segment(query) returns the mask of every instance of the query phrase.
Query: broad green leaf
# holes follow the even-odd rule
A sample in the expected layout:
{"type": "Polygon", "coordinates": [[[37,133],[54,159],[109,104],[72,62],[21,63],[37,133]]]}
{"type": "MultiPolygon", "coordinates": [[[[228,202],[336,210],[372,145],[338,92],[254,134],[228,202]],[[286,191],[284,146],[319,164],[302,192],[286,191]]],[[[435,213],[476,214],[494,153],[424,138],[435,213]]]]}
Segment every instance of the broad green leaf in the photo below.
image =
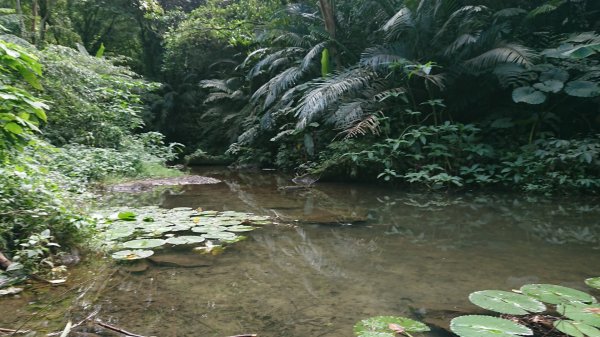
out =
{"type": "Polygon", "coordinates": [[[513,337],[521,335],[529,336],[533,334],[532,330],[524,326],[506,319],[495,317],[479,315],[469,315],[455,318],[451,321],[450,328],[453,332],[462,337],[513,337]]]}
{"type": "Polygon", "coordinates": [[[524,86],[526,87],[522,87],[514,89],[512,95],[513,101],[517,103],[525,103],[535,105],[544,103],[546,100],[546,95],[542,92],[535,89],[529,86],[524,86]]]}
{"type": "Polygon", "coordinates": [[[553,323],[555,328],[560,331],[568,335],[575,337],[600,337],[600,330],[596,328],[580,322],[571,321],[567,320],[558,320],[553,323]]]}
{"type": "Polygon", "coordinates": [[[469,296],[469,300],[474,304],[486,309],[500,313],[516,315],[525,315],[534,312],[541,312],[546,310],[545,305],[537,300],[527,296],[511,292],[496,290],[485,290],[472,293],[469,296]]]}
{"type": "Polygon", "coordinates": [[[598,289],[600,289],[600,277],[597,277],[593,278],[589,278],[585,280],[585,283],[589,286],[598,289]]]}
{"type": "Polygon", "coordinates": [[[521,287],[520,289],[524,294],[532,297],[544,302],[552,304],[557,304],[565,302],[574,302],[572,301],[587,303],[595,303],[596,299],[592,296],[584,292],[574,289],[562,286],[547,284],[529,284],[521,287]]]}
{"type": "Polygon", "coordinates": [[[23,133],[24,131],[22,127],[18,124],[13,122],[8,122],[4,127],[5,130],[16,135],[19,135],[23,133]]]}
{"type": "Polygon", "coordinates": [[[235,226],[227,227],[225,230],[229,232],[235,232],[233,233],[242,232],[247,232],[251,231],[255,229],[255,227],[242,225],[239,225],[235,226]]]}
{"type": "Polygon", "coordinates": [[[132,260],[143,259],[153,255],[155,253],[151,250],[122,250],[124,251],[120,251],[116,252],[111,255],[113,259],[120,260],[132,260]]]}
{"type": "Polygon", "coordinates": [[[568,95],[577,97],[588,98],[593,97],[600,96],[600,86],[596,83],[588,81],[571,81],[566,84],[565,91],[568,95]]]}
{"type": "Polygon", "coordinates": [[[128,211],[124,212],[122,212],[118,213],[118,219],[126,221],[134,221],[136,217],[136,214],[132,212],[128,211]]]}
{"type": "Polygon", "coordinates": [[[557,306],[557,312],[564,316],[573,320],[579,322],[592,326],[600,328],[600,305],[596,304],[592,305],[588,305],[576,302],[569,303],[562,303],[557,306]]]}
{"type": "Polygon", "coordinates": [[[537,83],[533,85],[534,88],[544,92],[551,93],[557,93],[563,89],[564,85],[564,83],[560,81],[556,80],[547,80],[540,83],[537,83]]]}
{"type": "Polygon", "coordinates": [[[539,79],[540,82],[544,82],[553,80],[558,81],[562,83],[566,82],[569,78],[569,73],[563,69],[557,68],[551,65],[548,65],[548,69],[541,72],[539,79]]]}
{"type": "Polygon", "coordinates": [[[134,240],[125,242],[121,245],[126,248],[138,249],[143,248],[153,248],[158,247],[163,245],[167,242],[166,241],[161,239],[137,239],[139,240],[134,240]]]}
{"type": "Polygon", "coordinates": [[[354,326],[354,334],[359,337],[391,336],[395,336],[395,332],[390,328],[390,324],[398,325],[399,326],[409,333],[414,332],[425,332],[430,330],[425,324],[408,318],[396,316],[377,316],[362,320],[354,326]]]}

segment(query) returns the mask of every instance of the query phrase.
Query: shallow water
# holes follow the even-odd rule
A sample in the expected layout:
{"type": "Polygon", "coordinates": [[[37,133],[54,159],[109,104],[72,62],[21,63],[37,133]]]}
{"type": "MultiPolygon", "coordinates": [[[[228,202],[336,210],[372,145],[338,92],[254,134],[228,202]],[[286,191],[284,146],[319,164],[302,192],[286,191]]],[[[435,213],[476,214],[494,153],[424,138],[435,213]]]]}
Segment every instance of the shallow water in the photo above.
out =
{"type": "MultiPolygon", "coordinates": [[[[404,315],[418,318],[444,328],[454,314],[478,311],[466,298],[470,292],[486,289],[510,290],[526,283],[554,283],[587,290],[582,279],[600,275],[600,204],[597,199],[528,197],[516,194],[415,194],[373,185],[319,183],[311,190],[277,190],[278,186],[290,185],[289,178],[271,173],[238,174],[220,170],[205,169],[202,173],[224,180],[221,184],[166,189],[144,195],[113,194],[105,202],[112,205],[157,204],[167,208],[185,206],[217,210],[247,211],[279,217],[278,225],[259,229],[251,233],[248,240],[236,244],[219,256],[205,257],[207,266],[192,268],[154,266],[143,272],[105,270],[101,262],[79,268],[71,283],[83,282],[55,307],[65,308],[74,303],[73,320],[80,319],[95,309],[100,309],[98,318],[125,329],[146,336],[227,336],[254,332],[262,337],[351,336],[354,322],[373,315],[404,315]],[[91,282],[93,271],[99,281],[91,282]],[[360,223],[348,224],[353,220],[367,220],[360,223]]],[[[24,294],[18,299],[0,299],[0,327],[15,327],[40,306],[56,300],[66,289],[24,294]],[[35,303],[36,307],[24,306],[24,302],[35,303]]],[[[67,320],[63,311],[56,309],[49,316],[38,315],[29,324],[31,328],[51,330],[67,320]]],[[[429,335],[442,336],[444,331],[438,330],[429,335]]]]}

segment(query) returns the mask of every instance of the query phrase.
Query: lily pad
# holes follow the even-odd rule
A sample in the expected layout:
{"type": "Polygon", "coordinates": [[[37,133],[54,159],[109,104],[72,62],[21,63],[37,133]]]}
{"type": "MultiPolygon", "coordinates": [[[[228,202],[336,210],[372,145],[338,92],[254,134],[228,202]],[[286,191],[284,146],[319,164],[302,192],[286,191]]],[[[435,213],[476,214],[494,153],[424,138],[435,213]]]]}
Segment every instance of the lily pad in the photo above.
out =
{"type": "Polygon", "coordinates": [[[111,228],[105,232],[105,238],[110,241],[112,241],[123,238],[131,236],[134,232],[134,228],[128,227],[122,227],[120,228],[111,228]]]}
{"type": "Polygon", "coordinates": [[[179,236],[177,237],[172,237],[167,239],[166,242],[170,244],[177,245],[195,244],[198,243],[205,241],[205,238],[201,236],[179,236]]]}
{"type": "Polygon", "coordinates": [[[118,219],[126,221],[135,221],[136,217],[136,214],[132,212],[128,211],[124,212],[121,212],[117,214],[118,219]]]}
{"type": "Polygon", "coordinates": [[[124,251],[119,251],[112,254],[112,258],[118,260],[134,260],[143,259],[153,255],[155,251],[149,250],[122,250],[124,251]]]}
{"type": "Polygon", "coordinates": [[[566,317],[575,321],[599,328],[600,328],[600,305],[588,305],[576,302],[566,303],[562,303],[557,306],[557,312],[566,317]]]}
{"type": "Polygon", "coordinates": [[[524,326],[506,319],[495,317],[479,315],[468,315],[455,318],[451,321],[450,328],[453,332],[462,337],[505,337],[526,336],[533,335],[532,330],[524,326]]]}
{"type": "Polygon", "coordinates": [[[505,314],[519,315],[523,315],[545,311],[546,309],[545,305],[541,302],[530,297],[523,295],[505,291],[493,290],[485,290],[483,291],[478,291],[470,294],[469,299],[472,303],[485,309],[505,314]]]}
{"type": "Polygon", "coordinates": [[[580,322],[565,320],[558,320],[553,323],[555,328],[560,331],[568,335],[575,337],[600,337],[600,330],[596,328],[580,322]]]}
{"type": "Polygon", "coordinates": [[[546,303],[555,304],[566,302],[596,303],[596,299],[592,296],[584,292],[574,289],[562,286],[547,284],[529,284],[521,287],[520,289],[524,294],[532,297],[546,303]]]}
{"type": "Polygon", "coordinates": [[[220,240],[232,240],[236,238],[236,236],[234,233],[224,232],[211,232],[207,233],[201,235],[207,239],[220,240]]]}
{"type": "Polygon", "coordinates": [[[233,233],[242,232],[247,232],[252,231],[256,228],[255,227],[243,225],[237,225],[235,226],[227,227],[225,230],[229,232],[235,232],[233,233]]]}
{"type": "Polygon", "coordinates": [[[166,241],[162,239],[140,239],[136,240],[128,241],[122,244],[125,248],[139,249],[142,248],[153,248],[158,247],[163,245],[167,242],[166,241]]]}
{"type": "Polygon", "coordinates": [[[593,278],[589,278],[585,280],[585,283],[589,286],[598,289],[600,289],[600,277],[597,277],[593,278]]]}
{"type": "Polygon", "coordinates": [[[200,211],[198,215],[201,216],[211,217],[215,216],[220,212],[216,211],[202,211],[201,213],[200,211]]]}
{"type": "Polygon", "coordinates": [[[377,316],[362,320],[354,326],[354,334],[359,337],[395,337],[398,330],[409,332],[425,332],[430,330],[425,324],[405,317],[389,316],[377,316]]]}
{"type": "Polygon", "coordinates": [[[564,83],[560,81],[556,80],[547,80],[542,82],[534,84],[533,87],[543,92],[556,93],[557,93],[563,89],[564,85],[564,83]]]}

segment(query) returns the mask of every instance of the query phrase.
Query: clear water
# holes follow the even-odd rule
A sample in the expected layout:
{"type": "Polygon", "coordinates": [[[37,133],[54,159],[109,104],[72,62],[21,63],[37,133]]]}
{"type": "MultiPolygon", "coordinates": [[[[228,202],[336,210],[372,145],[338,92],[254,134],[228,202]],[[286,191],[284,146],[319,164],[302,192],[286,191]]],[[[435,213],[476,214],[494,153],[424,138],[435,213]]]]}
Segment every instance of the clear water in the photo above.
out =
{"type": "MultiPolygon", "coordinates": [[[[526,283],[554,283],[587,290],[582,279],[600,275],[600,204],[597,199],[573,197],[544,198],[514,194],[416,194],[374,185],[319,183],[311,190],[277,190],[278,186],[291,185],[290,178],[269,173],[240,174],[208,169],[200,173],[222,179],[220,184],[166,189],[144,195],[113,194],[105,201],[111,205],[158,204],[164,207],[201,207],[205,209],[248,211],[280,217],[279,225],[252,231],[249,239],[236,244],[219,257],[192,257],[206,260],[206,266],[193,268],[154,266],[143,272],[117,270],[98,261],[79,268],[70,285],[72,290],[63,295],[67,288],[30,292],[18,298],[0,299],[0,327],[14,327],[22,324],[35,311],[40,312],[25,326],[49,330],[66,322],[69,314],[75,322],[96,309],[100,310],[98,317],[119,327],[145,336],[228,336],[255,332],[262,337],[352,336],[352,327],[357,320],[376,315],[402,315],[421,318],[434,326],[445,328],[453,315],[479,311],[467,299],[469,292],[486,289],[515,289],[526,283]],[[348,220],[368,219],[365,223],[348,225],[348,220]],[[54,301],[51,310],[43,306],[54,301]]],[[[436,330],[430,336],[444,336],[443,330],[436,330]]]]}

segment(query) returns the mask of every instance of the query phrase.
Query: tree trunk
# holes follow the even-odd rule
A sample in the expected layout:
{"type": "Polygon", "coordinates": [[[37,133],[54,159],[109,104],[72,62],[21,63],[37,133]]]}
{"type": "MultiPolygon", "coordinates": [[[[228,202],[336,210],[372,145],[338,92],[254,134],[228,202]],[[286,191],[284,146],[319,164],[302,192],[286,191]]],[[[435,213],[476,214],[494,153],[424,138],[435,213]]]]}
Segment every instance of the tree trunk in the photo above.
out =
{"type": "Polygon", "coordinates": [[[33,44],[36,44],[37,36],[37,32],[36,34],[37,29],[37,25],[38,7],[38,2],[37,0],[33,0],[32,3],[32,20],[31,33],[31,37],[33,44]]]}
{"type": "MultiPolygon", "coordinates": [[[[323,18],[325,25],[325,29],[329,33],[331,41],[336,39],[336,31],[337,27],[336,24],[335,15],[334,0],[319,0],[319,5],[323,18]]],[[[329,48],[329,52],[331,57],[334,61],[335,67],[339,69],[341,66],[341,61],[337,52],[337,49],[334,42],[329,48]]]]}
{"type": "Polygon", "coordinates": [[[26,31],[24,19],[21,2],[20,0],[16,0],[15,3],[15,9],[19,19],[19,23],[20,37],[24,39],[26,31]]]}
{"type": "Polygon", "coordinates": [[[0,253],[0,269],[4,269],[4,270],[8,268],[12,263],[9,259],[5,257],[5,256],[1,251],[0,253]]]}
{"type": "Polygon", "coordinates": [[[50,18],[51,14],[52,4],[51,0],[45,0],[45,6],[44,10],[45,12],[43,17],[40,22],[39,37],[38,42],[37,40],[37,45],[39,48],[43,48],[45,43],[46,36],[47,24],[50,18]]]}

